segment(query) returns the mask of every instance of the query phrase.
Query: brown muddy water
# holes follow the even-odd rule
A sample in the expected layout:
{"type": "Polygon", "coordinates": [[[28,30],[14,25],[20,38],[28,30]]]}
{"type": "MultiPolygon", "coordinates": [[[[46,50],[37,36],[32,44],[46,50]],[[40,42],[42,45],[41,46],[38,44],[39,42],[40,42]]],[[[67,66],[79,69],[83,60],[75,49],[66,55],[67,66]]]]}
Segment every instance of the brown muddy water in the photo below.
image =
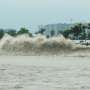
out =
{"type": "Polygon", "coordinates": [[[0,58],[0,90],[90,90],[90,58],[88,57],[71,57],[53,56],[11,56],[5,57],[7,56],[3,56],[1,57],[0,58]]]}

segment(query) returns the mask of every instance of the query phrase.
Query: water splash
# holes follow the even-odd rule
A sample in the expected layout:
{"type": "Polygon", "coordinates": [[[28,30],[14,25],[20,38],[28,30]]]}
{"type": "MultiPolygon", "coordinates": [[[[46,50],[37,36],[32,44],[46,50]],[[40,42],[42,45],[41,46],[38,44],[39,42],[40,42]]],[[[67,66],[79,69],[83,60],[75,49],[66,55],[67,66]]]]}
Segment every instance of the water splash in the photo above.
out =
{"type": "Polygon", "coordinates": [[[15,37],[9,36],[8,34],[4,34],[6,35],[0,40],[0,54],[3,55],[1,54],[16,55],[69,55],[67,54],[72,55],[72,54],[74,55],[78,55],[78,53],[83,53],[83,55],[87,53],[89,54],[89,51],[90,47],[88,47],[80,45],[76,45],[76,44],[71,41],[73,40],[67,39],[66,39],[61,35],[57,37],[47,38],[46,37],[42,35],[38,35],[34,37],[30,37],[30,36],[26,34],[22,35],[19,35],[15,37]]]}

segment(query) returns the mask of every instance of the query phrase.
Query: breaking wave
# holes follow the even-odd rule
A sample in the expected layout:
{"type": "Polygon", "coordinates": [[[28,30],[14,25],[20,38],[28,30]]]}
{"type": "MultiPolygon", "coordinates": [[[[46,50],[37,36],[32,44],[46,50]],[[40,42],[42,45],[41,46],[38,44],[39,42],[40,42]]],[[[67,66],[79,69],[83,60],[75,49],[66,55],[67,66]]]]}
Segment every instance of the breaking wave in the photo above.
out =
{"type": "Polygon", "coordinates": [[[30,37],[30,36],[26,34],[17,36],[18,37],[14,37],[7,35],[9,34],[5,34],[5,35],[0,41],[0,55],[57,55],[72,56],[87,56],[87,55],[89,56],[90,51],[89,53],[90,48],[89,46],[87,47],[88,46],[76,45],[75,42],[74,44],[72,40],[68,39],[66,39],[61,35],[57,37],[48,38],[44,37],[46,36],[38,35],[34,37],[30,37]]]}

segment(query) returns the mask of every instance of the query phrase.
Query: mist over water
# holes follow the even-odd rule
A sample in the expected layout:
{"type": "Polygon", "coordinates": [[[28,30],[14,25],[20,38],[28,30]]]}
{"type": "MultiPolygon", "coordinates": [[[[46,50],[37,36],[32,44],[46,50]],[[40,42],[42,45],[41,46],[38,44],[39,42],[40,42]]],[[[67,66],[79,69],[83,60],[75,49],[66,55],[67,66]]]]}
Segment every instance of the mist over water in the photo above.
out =
{"type": "Polygon", "coordinates": [[[28,37],[30,36],[26,34],[22,35],[19,35],[15,37],[13,37],[7,34],[5,34],[5,35],[0,41],[0,55],[31,55],[29,56],[34,55],[34,56],[37,55],[35,56],[46,55],[57,55],[62,56],[60,55],[65,56],[89,56],[90,51],[88,50],[90,50],[90,46],[86,47],[88,46],[77,45],[71,40],[70,39],[66,39],[61,35],[57,37],[47,38],[46,37],[42,35],[38,35],[34,37],[28,37]]]}

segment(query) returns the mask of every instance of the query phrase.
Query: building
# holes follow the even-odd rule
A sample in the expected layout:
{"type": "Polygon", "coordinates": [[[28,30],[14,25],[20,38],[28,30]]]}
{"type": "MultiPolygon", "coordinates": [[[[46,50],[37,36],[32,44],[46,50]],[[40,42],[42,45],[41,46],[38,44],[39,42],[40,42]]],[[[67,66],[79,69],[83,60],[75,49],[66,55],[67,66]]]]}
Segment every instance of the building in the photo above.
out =
{"type": "Polygon", "coordinates": [[[48,37],[57,36],[61,34],[61,32],[69,29],[74,25],[70,24],[62,23],[64,24],[60,23],[57,23],[59,24],[55,24],[41,25],[39,26],[39,30],[44,29],[45,29],[45,32],[43,34],[48,37]]]}

